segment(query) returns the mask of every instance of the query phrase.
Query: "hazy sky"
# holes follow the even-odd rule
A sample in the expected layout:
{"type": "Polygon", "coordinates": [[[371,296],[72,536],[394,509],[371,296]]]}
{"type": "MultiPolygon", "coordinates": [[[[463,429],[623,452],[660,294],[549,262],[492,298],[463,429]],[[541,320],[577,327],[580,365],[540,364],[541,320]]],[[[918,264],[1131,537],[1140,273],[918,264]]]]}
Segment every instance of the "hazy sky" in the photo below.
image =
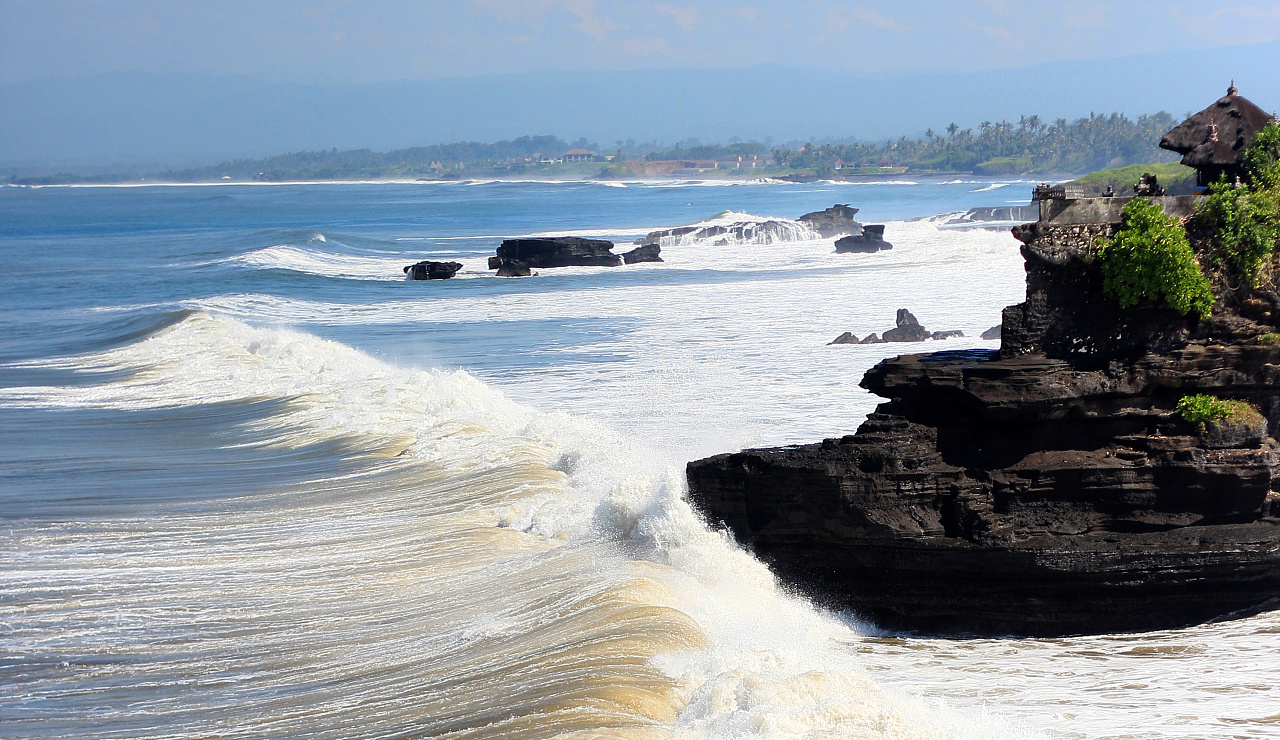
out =
{"type": "Polygon", "coordinates": [[[447,2],[398,0],[357,2],[124,0],[0,0],[0,82],[108,71],[234,73],[275,81],[320,82],[369,82],[543,70],[595,70],[679,67],[739,67],[764,63],[836,71],[975,70],[1280,40],[1280,0],[1186,0],[1169,2],[1110,0],[932,2],[923,0],[745,2],[678,0],[656,3],[613,0],[478,0],[447,2]]]}

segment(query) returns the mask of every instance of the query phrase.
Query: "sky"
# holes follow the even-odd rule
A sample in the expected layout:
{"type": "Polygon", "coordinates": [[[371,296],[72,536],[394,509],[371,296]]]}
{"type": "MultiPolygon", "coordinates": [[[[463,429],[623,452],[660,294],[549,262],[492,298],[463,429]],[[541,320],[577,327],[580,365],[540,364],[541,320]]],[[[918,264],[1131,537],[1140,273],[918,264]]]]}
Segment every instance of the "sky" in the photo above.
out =
{"type": "Polygon", "coordinates": [[[840,72],[963,72],[1268,42],[1280,40],[1280,0],[1177,0],[1170,2],[1098,0],[940,2],[920,0],[845,2],[798,0],[783,2],[567,0],[399,0],[327,1],[49,0],[1,0],[0,5],[0,83],[107,72],[166,72],[243,75],[270,82],[359,83],[433,79],[535,71],[588,71],[681,68],[736,68],[764,64],[840,72]]]}

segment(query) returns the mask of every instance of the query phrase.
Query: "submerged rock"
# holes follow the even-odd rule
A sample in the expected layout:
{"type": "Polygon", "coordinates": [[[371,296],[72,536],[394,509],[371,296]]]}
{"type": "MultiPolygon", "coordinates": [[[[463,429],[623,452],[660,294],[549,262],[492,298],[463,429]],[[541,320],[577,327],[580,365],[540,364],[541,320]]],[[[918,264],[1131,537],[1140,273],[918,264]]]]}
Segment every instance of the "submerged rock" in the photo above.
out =
{"type": "Polygon", "coordinates": [[[446,279],[452,278],[463,266],[460,262],[423,261],[404,267],[404,271],[410,280],[423,280],[446,279]]]}
{"type": "Polygon", "coordinates": [[[891,249],[893,245],[883,239],[884,225],[864,225],[859,233],[838,239],[835,243],[835,252],[840,253],[868,253],[891,249]]]}
{"type": "Polygon", "coordinates": [[[496,257],[490,258],[488,267],[499,270],[505,264],[519,263],[529,268],[554,268],[570,266],[617,266],[622,264],[622,259],[611,251],[614,244],[608,241],[573,237],[551,237],[543,238],[505,239],[496,251],[496,257]]]}
{"type": "Polygon", "coordinates": [[[846,204],[837,204],[822,211],[807,213],[799,217],[797,221],[804,223],[824,238],[829,238],[849,234],[861,234],[863,226],[854,219],[859,210],[846,204]]]}
{"type": "MultiPolygon", "coordinates": [[[[531,276],[532,272],[528,265],[521,262],[511,261],[498,261],[496,277],[526,277],[531,276]]],[[[495,258],[490,258],[490,267],[493,268],[495,258]]]]}
{"type": "Polygon", "coordinates": [[[656,244],[645,244],[622,254],[622,259],[625,264],[632,264],[642,262],[662,262],[660,255],[660,247],[656,244]]]}

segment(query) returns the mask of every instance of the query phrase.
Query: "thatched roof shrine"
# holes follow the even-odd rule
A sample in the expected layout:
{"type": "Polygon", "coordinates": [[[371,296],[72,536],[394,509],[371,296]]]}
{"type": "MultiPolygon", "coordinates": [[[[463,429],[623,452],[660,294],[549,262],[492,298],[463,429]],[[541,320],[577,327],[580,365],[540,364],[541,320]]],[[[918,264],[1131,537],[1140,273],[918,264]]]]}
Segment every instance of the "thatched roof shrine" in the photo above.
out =
{"type": "Polygon", "coordinates": [[[1225,174],[1230,178],[1237,174],[1245,151],[1258,133],[1273,117],[1239,94],[1233,80],[1226,95],[1166,133],[1160,142],[1159,147],[1183,154],[1182,164],[1197,169],[1197,185],[1207,185],[1225,174]]]}

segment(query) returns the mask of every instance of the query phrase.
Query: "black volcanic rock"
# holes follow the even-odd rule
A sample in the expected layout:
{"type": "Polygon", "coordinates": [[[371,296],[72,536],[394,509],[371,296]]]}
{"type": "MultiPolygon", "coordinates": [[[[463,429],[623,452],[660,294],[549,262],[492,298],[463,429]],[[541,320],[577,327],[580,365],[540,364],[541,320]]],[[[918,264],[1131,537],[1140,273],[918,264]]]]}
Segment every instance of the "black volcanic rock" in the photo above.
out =
{"type": "MultiPolygon", "coordinates": [[[[532,275],[531,271],[528,265],[521,262],[513,261],[499,261],[496,266],[497,271],[496,277],[527,277],[532,275]]],[[[494,268],[494,260],[497,258],[490,258],[490,267],[494,268]]]]}
{"type": "Polygon", "coordinates": [[[930,332],[920,325],[916,317],[903,307],[897,310],[896,321],[896,327],[884,332],[883,339],[888,342],[910,342],[923,341],[931,337],[930,332]]]}
{"type": "Polygon", "coordinates": [[[835,252],[840,253],[869,253],[891,249],[893,245],[883,239],[884,225],[866,225],[861,228],[860,232],[849,236],[842,237],[835,242],[835,252]]]}
{"type": "Polygon", "coordinates": [[[1091,254],[1096,237],[1114,234],[1114,223],[1062,224],[1042,222],[1015,229],[1027,261],[1027,300],[1005,310],[1000,351],[967,350],[903,356],[883,361],[864,375],[862,386],[886,399],[852,435],[808,445],[741,451],[688,464],[690,502],[765,560],[784,581],[839,603],[885,627],[937,633],[1055,635],[1171,628],[1280,606],[1280,446],[1268,421],[1280,421],[1280,347],[1269,343],[1280,299],[1272,285],[1251,296],[1221,282],[1214,314],[1198,320],[1155,308],[1121,310],[1105,296],[1091,254]],[[1187,424],[1174,411],[1179,399],[1198,392],[1243,401],[1258,410],[1203,425],[1187,424]]]}
{"type": "Polygon", "coordinates": [[[645,244],[622,254],[621,256],[624,264],[632,264],[642,262],[662,262],[660,255],[660,246],[656,244],[645,244]]]}
{"type": "Polygon", "coordinates": [[[446,279],[452,278],[463,266],[460,262],[423,261],[404,267],[404,271],[410,280],[423,280],[446,279]]]}
{"type": "Polygon", "coordinates": [[[807,225],[823,237],[828,238],[848,234],[862,234],[862,226],[854,218],[859,209],[850,206],[846,204],[837,204],[822,211],[807,213],[801,216],[796,220],[807,225]]]}
{"type": "Polygon", "coordinates": [[[1001,325],[996,325],[981,333],[981,338],[985,340],[1000,339],[1001,337],[1001,325]]]}
{"type": "Polygon", "coordinates": [[[829,345],[846,344],[858,344],[860,343],[857,337],[850,332],[844,332],[835,339],[827,344],[829,345]]]}
{"type": "Polygon", "coordinates": [[[612,253],[613,243],[608,241],[571,237],[552,237],[548,238],[525,238],[504,240],[496,251],[496,257],[489,260],[490,269],[500,268],[503,263],[520,263],[530,268],[553,268],[571,266],[618,266],[622,264],[622,258],[612,253]]]}

